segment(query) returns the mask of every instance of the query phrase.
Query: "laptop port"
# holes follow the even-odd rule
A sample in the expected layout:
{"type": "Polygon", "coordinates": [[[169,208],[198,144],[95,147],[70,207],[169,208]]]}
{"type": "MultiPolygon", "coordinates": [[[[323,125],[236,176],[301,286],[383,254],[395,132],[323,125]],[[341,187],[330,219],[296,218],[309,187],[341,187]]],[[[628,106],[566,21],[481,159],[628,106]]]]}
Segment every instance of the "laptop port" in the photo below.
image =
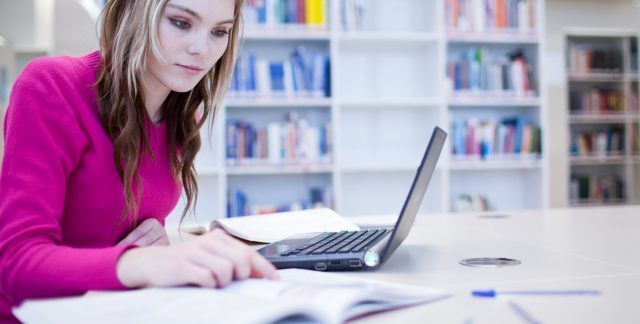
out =
{"type": "Polygon", "coordinates": [[[349,267],[354,267],[354,268],[358,267],[362,267],[362,263],[361,260],[349,260],[349,267]]]}
{"type": "Polygon", "coordinates": [[[320,263],[316,263],[314,267],[315,270],[323,271],[327,269],[327,267],[326,263],[322,262],[318,262],[320,263]]]}
{"type": "Polygon", "coordinates": [[[331,266],[339,266],[341,265],[341,261],[337,260],[333,260],[335,261],[330,261],[329,264],[331,266]]]}

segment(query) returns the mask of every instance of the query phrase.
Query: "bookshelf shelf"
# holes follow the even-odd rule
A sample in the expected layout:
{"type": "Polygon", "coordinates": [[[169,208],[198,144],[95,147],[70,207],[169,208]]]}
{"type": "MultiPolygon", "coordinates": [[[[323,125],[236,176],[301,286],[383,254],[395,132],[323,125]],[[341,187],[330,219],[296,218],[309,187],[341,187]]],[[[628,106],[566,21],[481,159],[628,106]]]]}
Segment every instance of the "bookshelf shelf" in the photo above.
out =
{"type": "Polygon", "coordinates": [[[490,160],[479,160],[481,159],[462,161],[457,161],[456,159],[452,159],[449,169],[453,171],[463,171],[486,170],[521,170],[532,169],[534,170],[542,168],[542,162],[538,159],[506,159],[502,160],[498,159],[490,160]]]}
{"type": "Polygon", "coordinates": [[[308,107],[331,107],[332,103],[332,98],[265,98],[241,99],[231,98],[226,100],[225,101],[225,105],[230,108],[275,108],[280,107],[285,108],[308,107]]]}
{"type": "Polygon", "coordinates": [[[480,44],[485,43],[508,44],[535,44],[539,42],[539,37],[537,33],[509,32],[459,32],[451,31],[447,33],[447,40],[452,43],[465,43],[480,44]]]}
{"type": "Polygon", "coordinates": [[[615,164],[623,165],[627,162],[627,158],[624,156],[570,156],[570,163],[573,165],[617,165],[615,164]]]}
{"type": "Polygon", "coordinates": [[[349,98],[341,99],[338,101],[341,106],[345,108],[356,107],[385,108],[402,106],[400,107],[437,107],[442,104],[442,100],[438,98],[410,98],[383,98],[377,99],[363,98],[359,99],[355,98],[349,98]]]}
{"type": "Polygon", "coordinates": [[[225,171],[229,175],[267,175],[290,174],[316,174],[331,173],[333,170],[333,165],[329,164],[255,164],[253,165],[227,166],[225,171]]]}
{"type": "Polygon", "coordinates": [[[285,40],[294,41],[327,41],[331,39],[330,32],[326,30],[316,29],[309,29],[297,26],[291,28],[249,29],[245,30],[243,36],[245,40],[254,41],[281,41],[285,40]]]}
{"type": "Polygon", "coordinates": [[[638,115],[624,114],[625,113],[617,114],[613,113],[609,114],[603,114],[570,114],[569,118],[570,124],[618,124],[623,123],[629,120],[638,119],[638,115]]]}
{"type": "Polygon", "coordinates": [[[475,106],[492,107],[502,107],[527,106],[536,107],[540,105],[540,99],[537,97],[524,97],[520,98],[483,95],[473,96],[455,96],[454,94],[448,102],[448,106],[461,107],[471,107],[475,106]]]}
{"type": "MultiPolygon", "coordinates": [[[[354,174],[359,173],[373,173],[382,172],[386,173],[399,172],[415,172],[418,166],[418,163],[412,164],[378,165],[367,165],[363,164],[353,165],[343,165],[337,170],[341,172],[354,174]]],[[[443,167],[439,165],[436,168],[437,171],[442,171],[443,167]]]]}
{"type": "Polygon", "coordinates": [[[440,36],[436,33],[420,32],[414,32],[410,33],[406,32],[370,32],[360,31],[358,32],[344,32],[339,35],[338,39],[342,42],[351,42],[349,43],[358,42],[365,43],[369,42],[378,43],[406,43],[410,45],[418,45],[421,43],[437,42],[440,36]]]}
{"type": "Polygon", "coordinates": [[[622,82],[626,80],[626,79],[630,79],[630,76],[622,73],[583,73],[569,72],[568,75],[569,81],[578,82],[622,82]]]}
{"type": "Polygon", "coordinates": [[[619,206],[626,205],[630,204],[623,199],[617,199],[615,200],[575,200],[571,201],[570,204],[573,207],[586,207],[607,206],[619,206]]]}
{"type": "Polygon", "coordinates": [[[217,168],[211,168],[213,167],[206,168],[208,167],[198,168],[196,165],[196,168],[198,176],[217,176],[221,174],[220,170],[217,168]]]}

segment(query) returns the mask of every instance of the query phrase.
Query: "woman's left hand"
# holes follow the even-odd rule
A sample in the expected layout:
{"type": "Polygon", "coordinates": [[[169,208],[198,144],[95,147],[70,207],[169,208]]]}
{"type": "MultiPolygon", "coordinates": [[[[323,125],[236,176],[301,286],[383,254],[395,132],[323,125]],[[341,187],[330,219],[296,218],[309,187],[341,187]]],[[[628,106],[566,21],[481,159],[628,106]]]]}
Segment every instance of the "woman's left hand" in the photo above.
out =
{"type": "Polygon", "coordinates": [[[150,246],[169,246],[169,240],[165,229],[157,219],[151,218],[145,220],[122,240],[116,245],[135,244],[141,247],[150,246]]]}

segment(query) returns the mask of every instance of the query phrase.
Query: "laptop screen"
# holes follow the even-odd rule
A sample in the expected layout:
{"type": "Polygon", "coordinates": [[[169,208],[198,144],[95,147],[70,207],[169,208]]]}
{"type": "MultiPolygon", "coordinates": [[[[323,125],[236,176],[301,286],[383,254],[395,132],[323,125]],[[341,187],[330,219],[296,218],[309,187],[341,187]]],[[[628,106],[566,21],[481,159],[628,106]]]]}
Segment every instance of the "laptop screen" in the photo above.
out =
{"type": "Polygon", "coordinates": [[[447,137],[447,133],[438,127],[435,127],[428,145],[409,192],[386,249],[382,255],[383,260],[395,250],[407,236],[412,226],[434,171],[443,146],[447,137]]]}

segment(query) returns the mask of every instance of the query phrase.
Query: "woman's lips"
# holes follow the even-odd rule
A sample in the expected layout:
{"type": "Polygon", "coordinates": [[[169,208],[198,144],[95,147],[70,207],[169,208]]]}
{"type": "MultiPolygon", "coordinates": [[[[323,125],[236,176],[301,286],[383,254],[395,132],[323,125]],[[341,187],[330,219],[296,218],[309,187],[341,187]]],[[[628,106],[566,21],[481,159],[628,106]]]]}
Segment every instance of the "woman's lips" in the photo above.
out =
{"type": "Polygon", "coordinates": [[[191,66],[186,65],[176,64],[178,67],[188,74],[193,75],[197,75],[199,74],[204,70],[197,67],[191,66]]]}

